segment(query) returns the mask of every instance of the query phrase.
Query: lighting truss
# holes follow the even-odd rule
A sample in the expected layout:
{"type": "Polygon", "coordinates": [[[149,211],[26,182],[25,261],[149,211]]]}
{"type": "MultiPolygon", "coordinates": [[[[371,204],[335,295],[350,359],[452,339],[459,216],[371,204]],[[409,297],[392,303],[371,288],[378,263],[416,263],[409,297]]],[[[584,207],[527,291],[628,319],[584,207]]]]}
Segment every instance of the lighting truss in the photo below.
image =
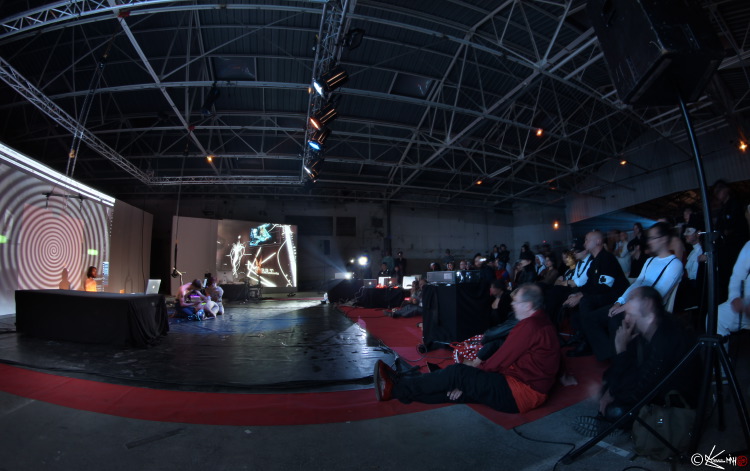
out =
{"type": "MultiPolygon", "coordinates": [[[[352,12],[357,0],[344,0],[341,4],[330,2],[324,5],[318,37],[319,41],[316,48],[316,54],[314,60],[311,82],[331,71],[340,59],[343,47],[341,39],[345,33],[347,14],[352,12]]],[[[305,166],[309,166],[313,163],[313,159],[318,158],[317,152],[308,145],[317,129],[307,126],[302,147],[302,167],[303,178],[308,173],[303,170],[305,166]]],[[[328,100],[311,89],[309,96],[307,124],[312,116],[317,116],[328,100]]]]}

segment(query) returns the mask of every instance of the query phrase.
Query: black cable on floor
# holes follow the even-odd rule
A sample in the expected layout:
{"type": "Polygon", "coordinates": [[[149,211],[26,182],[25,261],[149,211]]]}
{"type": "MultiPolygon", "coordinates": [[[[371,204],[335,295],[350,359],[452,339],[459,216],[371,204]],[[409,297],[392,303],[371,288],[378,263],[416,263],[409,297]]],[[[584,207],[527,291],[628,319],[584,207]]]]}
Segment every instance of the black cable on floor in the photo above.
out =
{"type": "MultiPolygon", "coordinates": [[[[566,452],[566,455],[573,451],[576,447],[575,443],[562,442],[543,440],[529,437],[524,435],[514,427],[512,430],[520,437],[526,440],[541,443],[559,445],[566,445],[572,448],[566,452]]],[[[562,460],[562,456],[555,464],[552,469],[552,471],[555,471],[562,460]]]]}

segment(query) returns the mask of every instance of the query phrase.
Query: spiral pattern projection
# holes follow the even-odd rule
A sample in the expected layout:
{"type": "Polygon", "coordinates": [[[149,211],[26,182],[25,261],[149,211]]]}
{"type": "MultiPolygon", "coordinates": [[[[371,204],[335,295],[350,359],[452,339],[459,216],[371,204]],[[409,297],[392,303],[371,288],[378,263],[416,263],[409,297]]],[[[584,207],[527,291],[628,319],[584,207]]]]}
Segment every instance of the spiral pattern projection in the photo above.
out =
{"type": "Polygon", "coordinates": [[[102,268],[102,262],[109,260],[112,208],[93,201],[52,196],[48,199],[43,193],[65,194],[65,191],[0,163],[0,188],[5,189],[0,195],[0,235],[5,242],[0,244],[0,256],[3,260],[0,281],[3,291],[0,295],[0,303],[12,302],[14,289],[53,289],[63,287],[81,289],[86,268],[91,265],[102,268]]]}
{"type": "Polygon", "coordinates": [[[257,284],[259,277],[252,267],[256,267],[259,261],[264,271],[259,278],[264,287],[296,287],[296,236],[297,226],[229,220],[221,220],[218,225],[217,266],[217,273],[231,271],[229,261],[238,262],[232,259],[232,245],[238,241],[244,244],[245,249],[238,263],[241,271],[239,278],[250,278],[252,284],[257,284]],[[255,241],[250,247],[252,229],[264,226],[270,237],[262,242],[255,241]]]}

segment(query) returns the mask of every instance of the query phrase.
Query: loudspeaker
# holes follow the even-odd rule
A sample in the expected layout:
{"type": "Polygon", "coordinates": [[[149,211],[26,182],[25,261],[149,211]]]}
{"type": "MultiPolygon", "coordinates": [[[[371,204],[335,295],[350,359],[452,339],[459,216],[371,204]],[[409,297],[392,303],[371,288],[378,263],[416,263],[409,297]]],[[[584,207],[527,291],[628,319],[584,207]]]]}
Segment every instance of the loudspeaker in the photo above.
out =
{"type": "Polygon", "coordinates": [[[597,36],[615,86],[623,103],[638,105],[669,105],[677,103],[678,92],[686,102],[695,101],[700,95],[723,58],[724,50],[706,17],[692,0],[588,0],[588,13],[597,36]]]}

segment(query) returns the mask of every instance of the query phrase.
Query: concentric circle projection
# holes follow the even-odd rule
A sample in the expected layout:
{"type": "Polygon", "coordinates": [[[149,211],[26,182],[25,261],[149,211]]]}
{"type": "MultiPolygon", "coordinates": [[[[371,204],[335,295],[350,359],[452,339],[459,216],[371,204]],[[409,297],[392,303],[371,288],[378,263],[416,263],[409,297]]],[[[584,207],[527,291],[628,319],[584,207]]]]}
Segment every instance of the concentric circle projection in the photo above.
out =
{"type": "Polygon", "coordinates": [[[28,205],[23,210],[18,249],[19,255],[19,289],[50,288],[68,289],[72,287],[71,279],[80,277],[80,273],[84,270],[82,252],[84,223],[80,220],[50,208],[38,208],[28,205]]]}
{"type": "MultiPolygon", "coordinates": [[[[70,289],[81,289],[85,270],[90,264],[102,270],[102,263],[109,260],[112,208],[94,201],[80,198],[66,190],[0,163],[0,257],[3,266],[0,272],[0,307],[7,305],[14,306],[14,289],[30,289],[59,288],[69,283],[70,289]],[[66,271],[67,280],[63,280],[63,271],[66,271]]],[[[0,313],[5,313],[7,309],[3,308],[0,313]]]]}

